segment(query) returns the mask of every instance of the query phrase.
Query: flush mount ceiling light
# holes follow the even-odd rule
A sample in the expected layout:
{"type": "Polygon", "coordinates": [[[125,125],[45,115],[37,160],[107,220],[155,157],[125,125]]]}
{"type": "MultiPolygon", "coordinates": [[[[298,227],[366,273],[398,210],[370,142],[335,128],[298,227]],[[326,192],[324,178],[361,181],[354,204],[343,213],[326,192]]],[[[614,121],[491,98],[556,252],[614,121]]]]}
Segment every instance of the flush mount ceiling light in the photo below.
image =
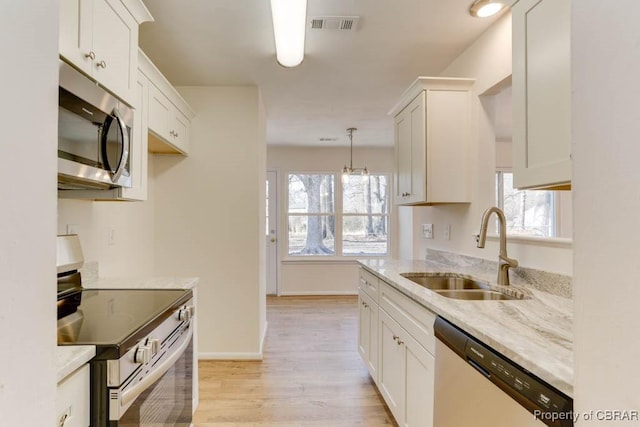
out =
{"type": "Polygon", "coordinates": [[[285,67],[294,67],[298,65],[302,62],[304,55],[304,47],[306,24],[306,18],[307,0],[271,0],[271,6],[276,52],[276,57],[279,64],[285,67]]]}
{"type": "Polygon", "coordinates": [[[499,1],[493,0],[476,0],[470,7],[469,11],[472,16],[481,18],[493,16],[505,7],[505,4],[499,1]]]}
{"type": "Polygon", "coordinates": [[[347,183],[350,175],[362,175],[363,179],[367,179],[369,175],[369,172],[366,166],[363,168],[353,168],[353,133],[358,129],[354,128],[347,128],[347,135],[350,141],[350,159],[349,166],[345,165],[342,170],[342,179],[343,183],[347,183]]]}

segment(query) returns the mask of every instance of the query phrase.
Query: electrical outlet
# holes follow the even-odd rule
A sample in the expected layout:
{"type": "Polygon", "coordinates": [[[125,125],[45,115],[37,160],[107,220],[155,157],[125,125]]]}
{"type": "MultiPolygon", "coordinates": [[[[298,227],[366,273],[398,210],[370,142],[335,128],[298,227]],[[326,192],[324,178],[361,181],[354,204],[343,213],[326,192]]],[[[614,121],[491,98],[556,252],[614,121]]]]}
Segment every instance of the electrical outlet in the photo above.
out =
{"type": "Polygon", "coordinates": [[[79,226],[76,224],[67,224],[66,227],[66,234],[69,235],[75,235],[79,234],[79,226]]]}
{"type": "Polygon", "coordinates": [[[422,224],[423,237],[426,239],[433,239],[433,224],[422,224]]]}
{"type": "Polygon", "coordinates": [[[451,228],[451,224],[447,224],[444,226],[443,235],[444,239],[446,240],[450,240],[451,228]]]}

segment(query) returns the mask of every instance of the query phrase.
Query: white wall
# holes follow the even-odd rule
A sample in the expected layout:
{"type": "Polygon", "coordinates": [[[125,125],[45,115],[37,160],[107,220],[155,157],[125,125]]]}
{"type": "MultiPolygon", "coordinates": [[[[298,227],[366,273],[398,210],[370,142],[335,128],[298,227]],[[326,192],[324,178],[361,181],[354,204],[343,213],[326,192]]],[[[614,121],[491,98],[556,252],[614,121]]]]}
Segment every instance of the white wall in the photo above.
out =
{"type": "MultiPolygon", "coordinates": [[[[574,231],[574,312],[575,404],[578,412],[602,409],[640,410],[638,383],[640,376],[640,342],[638,328],[638,308],[640,304],[640,265],[638,261],[640,236],[638,225],[640,202],[638,195],[640,147],[638,140],[640,133],[638,98],[640,91],[640,28],[636,19],[640,14],[640,3],[633,0],[616,1],[616,7],[607,7],[597,0],[582,0],[572,3],[572,106],[573,159],[574,231]]],[[[639,425],[637,418],[634,422],[622,421],[581,422],[577,425],[639,425]]]]}
{"type": "MultiPolygon", "coordinates": [[[[511,16],[507,13],[443,71],[441,76],[458,77],[472,77],[476,79],[473,89],[473,108],[476,113],[473,118],[471,163],[470,167],[472,186],[472,203],[468,205],[449,205],[411,208],[411,222],[405,221],[399,226],[403,228],[410,223],[412,230],[401,230],[401,234],[413,233],[413,241],[407,240],[407,247],[401,247],[399,253],[420,259],[424,257],[427,248],[446,250],[497,261],[498,247],[497,241],[488,241],[485,249],[477,249],[473,235],[479,231],[482,213],[487,207],[495,205],[494,185],[495,161],[495,144],[496,138],[492,122],[492,102],[478,98],[497,85],[508,80],[511,74],[511,16]],[[422,238],[421,223],[434,223],[434,240],[427,240],[422,238]],[[451,240],[444,240],[443,229],[446,224],[451,224],[451,240]]],[[[572,252],[570,248],[555,244],[531,244],[510,241],[508,247],[509,255],[519,260],[522,266],[541,269],[564,274],[571,274],[572,252]]]]}
{"type": "MultiPolygon", "coordinates": [[[[358,265],[352,260],[297,260],[287,259],[287,205],[287,177],[289,172],[340,172],[345,163],[349,163],[349,148],[337,147],[330,148],[269,146],[267,150],[267,168],[278,172],[279,188],[279,244],[278,251],[280,259],[278,282],[278,294],[283,295],[357,294],[358,265]]],[[[394,153],[392,148],[378,148],[354,147],[353,159],[354,167],[363,167],[365,164],[372,173],[388,173],[391,178],[394,166],[394,153]]],[[[397,241],[395,212],[393,212],[390,228],[392,252],[397,241]]]]}
{"type": "Polygon", "coordinates": [[[0,273],[0,288],[4,292],[0,302],[0,341],[3,349],[0,353],[0,424],[8,426],[54,426],[56,382],[55,354],[56,340],[55,276],[56,255],[55,236],[57,140],[58,48],[58,0],[42,2],[2,2],[0,9],[0,55],[3,59],[0,75],[3,83],[2,130],[0,153],[3,163],[0,173],[0,273]]]}
{"type": "Polygon", "coordinates": [[[149,163],[148,200],[143,202],[94,201],[86,200],[58,199],[57,234],[66,234],[68,224],[76,225],[86,262],[99,261],[99,273],[101,277],[145,277],[152,276],[154,272],[154,240],[153,163],[154,155],[149,155],[149,163]],[[108,226],[113,226],[115,230],[115,244],[110,245],[108,241],[108,226]]]}
{"type": "Polygon", "coordinates": [[[265,320],[265,273],[264,269],[265,233],[265,189],[266,151],[264,114],[258,89],[254,87],[182,87],[180,92],[197,113],[192,123],[190,156],[183,158],[168,156],[155,158],[155,274],[160,275],[197,276],[201,278],[198,290],[199,351],[203,358],[261,358],[261,342],[265,320]]]}

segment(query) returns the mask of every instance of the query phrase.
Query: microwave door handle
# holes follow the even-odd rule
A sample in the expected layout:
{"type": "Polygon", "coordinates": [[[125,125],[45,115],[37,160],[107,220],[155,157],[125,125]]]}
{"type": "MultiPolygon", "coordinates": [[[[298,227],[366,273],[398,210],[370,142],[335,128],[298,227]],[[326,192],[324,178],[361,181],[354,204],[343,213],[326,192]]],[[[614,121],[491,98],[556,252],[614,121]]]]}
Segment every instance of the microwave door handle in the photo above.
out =
{"type": "Polygon", "coordinates": [[[116,108],[114,111],[114,115],[118,123],[119,129],[122,135],[122,141],[123,147],[121,156],[118,165],[117,169],[114,173],[112,180],[115,184],[119,180],[125,169],[129,154],[129,136],[126,125],[120,116],[116,108]]]}

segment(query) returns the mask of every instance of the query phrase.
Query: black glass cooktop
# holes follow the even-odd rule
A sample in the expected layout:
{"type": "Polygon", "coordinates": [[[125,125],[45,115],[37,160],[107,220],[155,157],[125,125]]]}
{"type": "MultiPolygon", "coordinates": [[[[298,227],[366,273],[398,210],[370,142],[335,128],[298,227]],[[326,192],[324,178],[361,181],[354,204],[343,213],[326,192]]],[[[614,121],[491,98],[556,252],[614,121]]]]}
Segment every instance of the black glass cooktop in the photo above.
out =
{"type": "Polygon", "coordinates": [[[84,289],[59,298],[58,303],[58,345],[95,345],[97,349],[97,357],[117,358],[149,333],[160,323],[174,313],[175,309],[189,300],[192,295],[191,290],[159,289],[84,289]]]}

